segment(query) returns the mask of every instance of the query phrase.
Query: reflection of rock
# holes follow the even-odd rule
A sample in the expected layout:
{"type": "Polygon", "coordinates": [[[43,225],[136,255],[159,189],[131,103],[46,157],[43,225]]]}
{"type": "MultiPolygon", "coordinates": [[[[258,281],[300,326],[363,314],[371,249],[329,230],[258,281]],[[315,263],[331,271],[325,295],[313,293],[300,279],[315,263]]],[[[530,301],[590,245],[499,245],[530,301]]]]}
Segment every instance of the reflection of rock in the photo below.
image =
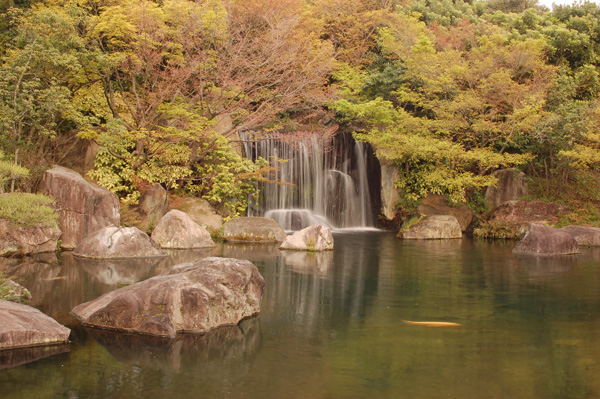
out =
{"type": "Polygon", "coordinates": [[[58,240],[61,234],[60,229],[58,228],[34,226],[21,226],[4,219],[0,219],[0,256],[18,255],[19,256],[47,252],[55,252],[58,240]]]}
{"type": "Polygon", "coordinates": [[[197,369],[199,363],[204,363],[201,368],[205,371],[215,365],[221,373],[225,362],[227,369],[247,364],[248,359],[253,357],[260,351],[261,341],[258,318],[249,318],[234,326],[225,326],[210,331],[205,334],[181,334],[173,339],[169,338],[125,333],[91,328],[87,329],[88,333],[103,346],[118,360],[125,363],[143,367],[148,367],[178,372],[197,369]]]}
{"type": "Polygon", "coordinates": [[[285,240],[287,235],[280,225],[271,219],[262,217],[242,217],[231,220],[224,224],[224,237],[226,241],[251,242],[281,242],[285,240]]]}
{"type": "Polygon", "coordinates": [[[309,273],[328,274],[330,266],[332,265],[333,259],[333,252],[329,251],[320,252],[286,251],[284,255],[284,262],[295,271],[301,273],[309,273]]]}
{"type": "Polygon", "coordinates": [[[73,252],[76,256],[100,259],[146,258],[166,256],[158,246],[148,235],[137,228],[133,227],[106,227],[89,235],[84,239],[80,243],[73,252]]]}
{"type": "Polygon", "coordinates": [[[159,244],[161,248],[185,249],[211,247],[215,246],[210,234],[206,229],[195,222],[184,212],[177,210],[171,210],[159,221],[152,233],[152,239],[159,244]]]}
{"type": "MultiPolygon", "coordinates": [[[[174,265],[182,263],[187,263],[194,262],[201,259],[211,256],[217,256],[221,249],[214,247],[209,248],[187,249],[165,249],[164,252],[168,255],[167,262],[163,262],[170,265],[174,265]]],[[[235,256],[226,256],[231,257],[239,258],[241,257],[235,256]]]]}
{"type": "Polygon", "coordinates": [[[0,370],[18,366],[39,360],[51,356],[58,354],[69,352],[69,344],[59,344],[57,345],[43,346],[39,347],[23,348],[7,350],[3,350],[0,354],[0,370]]]}
{"type": "Polygon", "coordinates": [[[565,273],[571,271],[578,264],[578,257],[566,255],[562,256],[544,257],[528,254],[519,254],[515,256],[517,264],[527,272],[530,278],[534,280],[539,279],[551,278],[565,273]]]}
{"type": "Polygon", "coordinates": [[[56,201],[56,208],[59,215],[59,225],[62,232],[62,247],[66,249],[74,249],[85,236],[107,226],[118,226],[120,222],[120,204],[116,195],[108,190],[97,185],[88,182],[75,171],[60,166],[56,166],[44,173],[39,192],[52,196],[56,201]]]}
{"type": "Polygon", "coordinates": [[[333,237],[330,228],[326,226],[316,225],[312,225],[294,233],[286,238],[279,249],[307,251],[322,251],[333,250],[333,244],[334,246],[333,237]]]}
{"type": "Polygon", "coordinates": [[[47,345],[62,343],[67,343],[71,331],[37,309],[30,306],[12,302],[0,300],[0,349],[47,345]]]}
{"type": "Polygon", "coordinates": [[[535,224],[531,224],[526,236],[519,242],[513,250],[513,253],[518,254],[551,255],[562,255],[578,253],[579,251],[576,240],[570,235],[558,229],[547,226],[535,224]]]}
{"type": "Polygon", "coordinates": [[[409,239],[423,240],[438,239],[457,239],[462,238],[462,229],[456,218],[456,217],[448,215],[431,215],[413,224],[406,230],[401,230],[398,234],[398,238],[409,239]]]}
{"type": "Polygon", "coordinates": [[[58,262],[54,253],[42,256],[38,255],[34,257],[23,259],[20,263],[9,266],[8,271],[16,281],[28,289],[32,294],[31,305],[38,308],[64,325],[72,325],[77,322],[68,312],[78,304],[91,300],[122,285],[140,281],[156,275],[158,269],[167,259],[161,258],[117,260],[98,260],[75,257],[70,251],[61,254],[61,262],[58,262]]]}
{"type": "Polygon", "coordinates": [[[255,244],[249,243],[224,243],[222,246],[222,251],[218,256],[246,259],[252,261],[263,261],[279,257],[281,253],[278,248],[280,244],[276,243],[255,244]]]}
{"type": "Polygon", "coordinates": [[[256,267],[250,261],[228,258],[209,257],[195,262],[174,266],[158,276],[108,293],[92,301],[77,306],[71,311],[84,325],[146,334],[173,337],[178,332],[204,332],[223,325],[237,324],[241,320],[256,314],[260,311],[260,303],[264,287],[264,280],[256,267]]]}

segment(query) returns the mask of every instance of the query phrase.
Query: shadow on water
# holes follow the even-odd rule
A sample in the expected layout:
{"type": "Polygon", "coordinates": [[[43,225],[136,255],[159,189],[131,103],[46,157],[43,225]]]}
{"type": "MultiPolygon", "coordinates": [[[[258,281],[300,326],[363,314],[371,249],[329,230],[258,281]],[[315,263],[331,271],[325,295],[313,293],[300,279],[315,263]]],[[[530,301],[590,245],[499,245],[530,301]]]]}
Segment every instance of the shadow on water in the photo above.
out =
{"type": "Polygon", "coordinates": [[[261,339],[258,317],[242,320],[238,325],[221,327],[210,331],[205,334],[178,334],[174,339],[116,332],[91,328],[86,329],[87,333],[101,345],[117,360],[124,363],[140,367],[166,370],[177,373],[184,372],[194,372],[201,368],[204,376],[214,372],[213,378],[217,378],[222,369],[228,369],[232,378],[242,376],[260,351],[261,345],[261,339]]]}
{"type": "Polygon", "coordinates": [[[43,359],[52,356],[69,352],[70,349],[68,344],[61,344],[57,345],[27,348],[23,348],[8,350],[4,350],[0,351],[0,370],[15,367],[43,359]]]}

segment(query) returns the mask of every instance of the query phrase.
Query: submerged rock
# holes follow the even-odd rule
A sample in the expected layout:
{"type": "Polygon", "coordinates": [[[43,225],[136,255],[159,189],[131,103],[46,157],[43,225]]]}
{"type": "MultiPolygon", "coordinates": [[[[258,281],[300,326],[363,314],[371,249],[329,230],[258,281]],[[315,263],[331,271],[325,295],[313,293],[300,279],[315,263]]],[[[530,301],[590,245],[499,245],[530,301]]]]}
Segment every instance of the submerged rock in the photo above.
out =
{"type": "Polygon", "coordinates": [[[0,256],[10,256],[14,255],[18,256],[25,255],[56,251],[58,241],[61,235],[60,229],[56,227],[26,226],[21,226],[9,221],[5,219],[0,219],[0,256]]]}
{"type": "Polygon", "coordinates": [[[137,228],[133,227],[106,227],[86,237],[75,249],[73,253],[77,256],[84,257],[101,259],[122,258],[144,258],[166,256],[159,247],[148,235],[137,228]]]}
{"type": "Polygon", "coordinates": [[[572,236],[577,242],[578,246],[600,246],[600,228],[585,227],[579,226],[566,226],[560,229],[560,230],[572,236]]]}
{"type": "Polygon", "coordinates": [[[224,224],[224,237],[226,241],[264,242],[283,242],[287,236],[281,226],[271,219],[262,217],[241,217],[229,221],[224,224]]]}
{"type": "Polygon", "coordinates": [[[317,251],[333,250],[334,242],[330,227],[318,225],[312,225],[294,233],[286,238],[279,248],[285,250],[317,251]]]}
{"type": "Polygon", "coordinates": [[[438,239],[457,239],[462,238],[462,229],[456,217],[448,215],[433,215],[424,218],[410,226],[407,230],[401,231],[398,234],[398,238],[423,240],[438,239]]]}
{"type": "Polygon", "coordinates": [[[211,247],[215,245],[209,233],[206,229],[195,222],[184,212],[177,210],[170,210],[159,222],[152,233],[151,238],[158,243],[161,248],[185,249],[211,247]]]}
{"type": "Polygon", "coordinates": [[[0,349],[14,348],[57,344],[67,342],[71,331],[37,309],[23,304],[0,300],[0,349]]]}
{"type": "Polygon", "coordinates": [[[209,257],[195,262],[177,265],[158,276],[108,293],[92,301],[77,306],[71,311],[84,325],[88,326],[153,335],[173,337],[179,332],[203,333],[219,326],[236,324],[243,319],[259,313],[260,303],[264,288],[264,280],[256,267],[249,261],[230,258],[209,257]]]}
{"type": "Polygon", "coordinates": [[[521,240],[513,250],[513,253],[518,254],[551,255],[562,255],[578,253],[579,251],[576,240],[570,235],[563,231],[548,226],[536,224],[532,224],[524,238],[521,240]]]}
{"type": "Polygon", "coordinates": [[[108,190],[95,184],[87,182],[78,172],[62,167],[56,166],[44,173],[39,191],[52,197],[56,200],[56,209],[59,216],[59,226],[62,233],[62,249],[74,249],[85,236],[107,226],[120,226],[120,203],[118,197],[108,190]]]}

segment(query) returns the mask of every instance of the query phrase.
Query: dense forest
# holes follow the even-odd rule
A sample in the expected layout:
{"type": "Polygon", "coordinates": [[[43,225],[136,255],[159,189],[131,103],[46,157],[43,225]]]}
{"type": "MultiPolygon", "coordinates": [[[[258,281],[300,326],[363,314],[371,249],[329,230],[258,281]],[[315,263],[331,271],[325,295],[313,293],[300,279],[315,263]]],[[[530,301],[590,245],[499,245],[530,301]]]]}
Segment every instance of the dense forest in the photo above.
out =
{"type": "Polygon", "coordinates": [[[466,202],[483,212],[483,189],[494,182],[493,171],[516,166],[530,175],[532,198],[565,202],[575,210],[573,223],[590,224],[599,221],[600,186],[596,169],[600,162],[600,7],[593,3],[554,7],[553,12],[531,0],[452,1],[448,0],[45,0],[0,0],[0,191],[33,191],[41,173],[55,163],[68,166],[75,149],[87,139],[100,145],[94,168],[87,176],[118,194],[124,201],[135,202],[142,187],[157,182],[176,193],[200,196],[237,214],[243,214],[249,194],[255,194],[257,181],[268,179],[270,170],[265,160],[252,162],[239,155],[240,131],[285,131],[293,137],[308,131],[348,131],[372,145],[380,162],[397,166],[401,176],[396,185],[402,198],[398,206],[407,209],[428,193],[444,194],[454,203],[466,202]]]}

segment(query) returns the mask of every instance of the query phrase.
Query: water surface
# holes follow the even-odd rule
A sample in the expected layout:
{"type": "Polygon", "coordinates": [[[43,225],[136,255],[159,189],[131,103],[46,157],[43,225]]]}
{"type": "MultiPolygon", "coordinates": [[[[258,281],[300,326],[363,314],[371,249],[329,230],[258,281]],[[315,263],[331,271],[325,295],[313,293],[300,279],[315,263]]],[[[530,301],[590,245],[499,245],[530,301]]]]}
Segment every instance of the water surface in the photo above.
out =
{"type": "Polygon", "coordinates": [[[580,255],[556,258],[516,257],[511,252],[513,245],[462,240],[413,242],[397,240],[389,233],[364,232],[335,234],[335,252],[313,254],[280,251],[273,245],[223,245],[212,251],[180,252],[163,261],[111,262],[81,261],[64,254],[59,262],[51,256],[27,261],[13,268],[18,280],[34,293],[34,305],[73,330],[69,351],[0,371],[1,398],[286,398],[558,398],[600,398],[600,251],[584,250],[580,255]],[[171,340],[83,329],[68,313],[72,307],[118,287],[153,276],[173,264],[211,254],[251,259],[265,277],[266,289],[260,316],[243,321],[239,326],[218,329],[206,335],[183,335],[171,340]],[[459,322],[459,327],[438,328],[408,325],[402,320],[459,322]]]}

